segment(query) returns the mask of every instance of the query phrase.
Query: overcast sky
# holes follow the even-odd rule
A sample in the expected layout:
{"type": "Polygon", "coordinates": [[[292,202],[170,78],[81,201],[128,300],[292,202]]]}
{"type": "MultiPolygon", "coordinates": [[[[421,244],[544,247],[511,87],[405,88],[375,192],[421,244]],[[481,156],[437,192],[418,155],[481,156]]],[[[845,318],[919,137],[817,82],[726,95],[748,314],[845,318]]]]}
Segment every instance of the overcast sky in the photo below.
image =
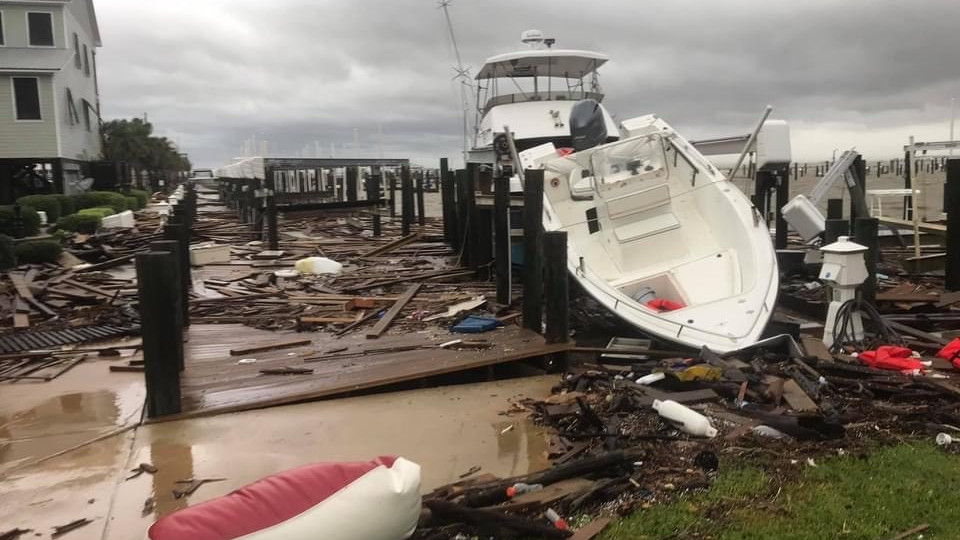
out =
{"type": "MultiPolygon", "coordinates": [[[[476,73],[486,57],[523,48],[518,39],[523,30],[536,27],[557,40],[557,47],[596,50],[613,58],[600,72],[608,109],[619,119],[654,112],[691,138],[746,133],[767,103],[774,106],[773,116],[791,123],[795,160],[827,159],[834,148],[856,147],[870,159],[896,156],[910,134],[923,141],[948,139],[951,96],[960,96],[960,65],[955,55],[960,48],[960,0],[895,1],[891,0],[589,0],[453,0],[450,11],[464,63],[476,73]]],[[[216,166],[244,153],[245,140],[267,140],[273,156],[331,155],[376,156],[382,151],[387,156],[410,157],[428,165],[441,156],[458,157],[461,141],[459,92],[452,79],[455,60],[443,16],[434,0],[95,0],[103,39],[98,62],[104,118],[148,115],[158,133],[170,137],[201,166],[216,166]]]]}

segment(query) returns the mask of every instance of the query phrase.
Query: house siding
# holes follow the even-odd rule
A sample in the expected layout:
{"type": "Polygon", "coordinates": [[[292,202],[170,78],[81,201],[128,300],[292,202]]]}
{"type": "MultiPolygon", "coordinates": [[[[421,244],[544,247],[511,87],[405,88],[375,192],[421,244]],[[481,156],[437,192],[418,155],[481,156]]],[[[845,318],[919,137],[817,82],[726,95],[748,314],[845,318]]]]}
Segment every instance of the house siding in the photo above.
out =
{"type": "Polygon", "coordinates": [[[0,158],[21,158],[54,157],[58,156],[56,125],[56,111],[54,100],[53,82],[51,75],[38,75],[38,86],[43,120],[38,122],[17,122],[13,97],[12,79],[15,75],[1,74],[0,79],[0,158]]]}
{"type": "Polygon", "coordinates": [[[0,2],[0,8],[3,12],[5,36],[5,47],[29,47],[26,14],[30,12],[53,12],[53,32],[55,48],[67,48],[71,46],[66,40],[64,34],[63,7],[56,5],[33,5],[11,4],[0,2]]]}
{"type": "Polygon", "coordinates": [[[96,110],[97,100],[93,57],[95,46],[87,24],[81,24],[70,11],[65,12],[67,33],[72,47],[72,34],[77,33],[79,37],[82,61],[84,44],[89,49],[90,75],[86,76],[83,66],[76,68],[74,61],[70,61],[55,76],[55,88],[58,112],[57,122],[60,135],[60,157],[82,160],[98,159],[101,153],[101,140],[99,134],[99,122],[96,110]],[[79,119],[77,123],[72,125],[68,108],[67,89],[71,91],[79,119]],[[83,100],[87,100],[93,108],[90,113],[91,121],[91,130],[87,131],[84,123],[83,100]]]}

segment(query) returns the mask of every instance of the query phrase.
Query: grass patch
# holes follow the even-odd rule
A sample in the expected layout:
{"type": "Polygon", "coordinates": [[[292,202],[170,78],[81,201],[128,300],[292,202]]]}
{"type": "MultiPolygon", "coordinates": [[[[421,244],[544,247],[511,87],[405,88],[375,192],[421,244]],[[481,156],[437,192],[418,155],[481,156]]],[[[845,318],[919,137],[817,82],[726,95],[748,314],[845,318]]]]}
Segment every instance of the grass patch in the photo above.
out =
{"type": "Polygon", "coordinates": [[[875,540],[893,536],[922,523],[931,524],[923,534],[925,539],[956,538],[960,527],[960,506],[956,502],[956,495],[960,490],[960,457],[946,453],[932,444],[924,442],[881,448],[866,457],[839,457],[822,460],[817,467],[807,467],[794,479],[782,484],[761,469],[749,466],[723,470],[708,491],[642,510],[612,524],[600,538],[604,540],[644,540],[707,537],[717,540],[747,540],[771,538],[797,540],[832,538],[875,540]]]}

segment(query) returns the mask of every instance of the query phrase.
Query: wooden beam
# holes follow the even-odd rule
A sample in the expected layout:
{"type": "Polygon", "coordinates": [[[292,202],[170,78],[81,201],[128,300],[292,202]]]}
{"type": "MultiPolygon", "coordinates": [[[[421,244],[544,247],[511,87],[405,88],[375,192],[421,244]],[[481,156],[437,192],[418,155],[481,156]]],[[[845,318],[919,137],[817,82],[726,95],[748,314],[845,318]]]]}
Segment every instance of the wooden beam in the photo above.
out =
{"type": "Polygon", "coordinates": [[[408,288],[373,328],[367,333],[366,337],[372,339],[380,337],[389,327],[407,304],[418,292],[421,287],[421,283],[415,283],[408,288]]]}

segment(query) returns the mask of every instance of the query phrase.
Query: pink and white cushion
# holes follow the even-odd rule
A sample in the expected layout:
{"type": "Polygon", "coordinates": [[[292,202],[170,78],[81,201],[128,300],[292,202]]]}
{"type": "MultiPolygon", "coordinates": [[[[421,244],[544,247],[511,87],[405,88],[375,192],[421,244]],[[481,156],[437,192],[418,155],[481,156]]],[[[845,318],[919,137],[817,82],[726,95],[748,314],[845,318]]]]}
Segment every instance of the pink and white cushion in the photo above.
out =
{"type": "Polygon", "coordinates": [[[398,540],[407,538],[414,532],[421,510],[419,465],[402,458],[381,457],[368,462],[314,464],[272,475],[222,497],[181,510],[160,519],[149,528],[149,540],[343,540],[398,540]]]}

